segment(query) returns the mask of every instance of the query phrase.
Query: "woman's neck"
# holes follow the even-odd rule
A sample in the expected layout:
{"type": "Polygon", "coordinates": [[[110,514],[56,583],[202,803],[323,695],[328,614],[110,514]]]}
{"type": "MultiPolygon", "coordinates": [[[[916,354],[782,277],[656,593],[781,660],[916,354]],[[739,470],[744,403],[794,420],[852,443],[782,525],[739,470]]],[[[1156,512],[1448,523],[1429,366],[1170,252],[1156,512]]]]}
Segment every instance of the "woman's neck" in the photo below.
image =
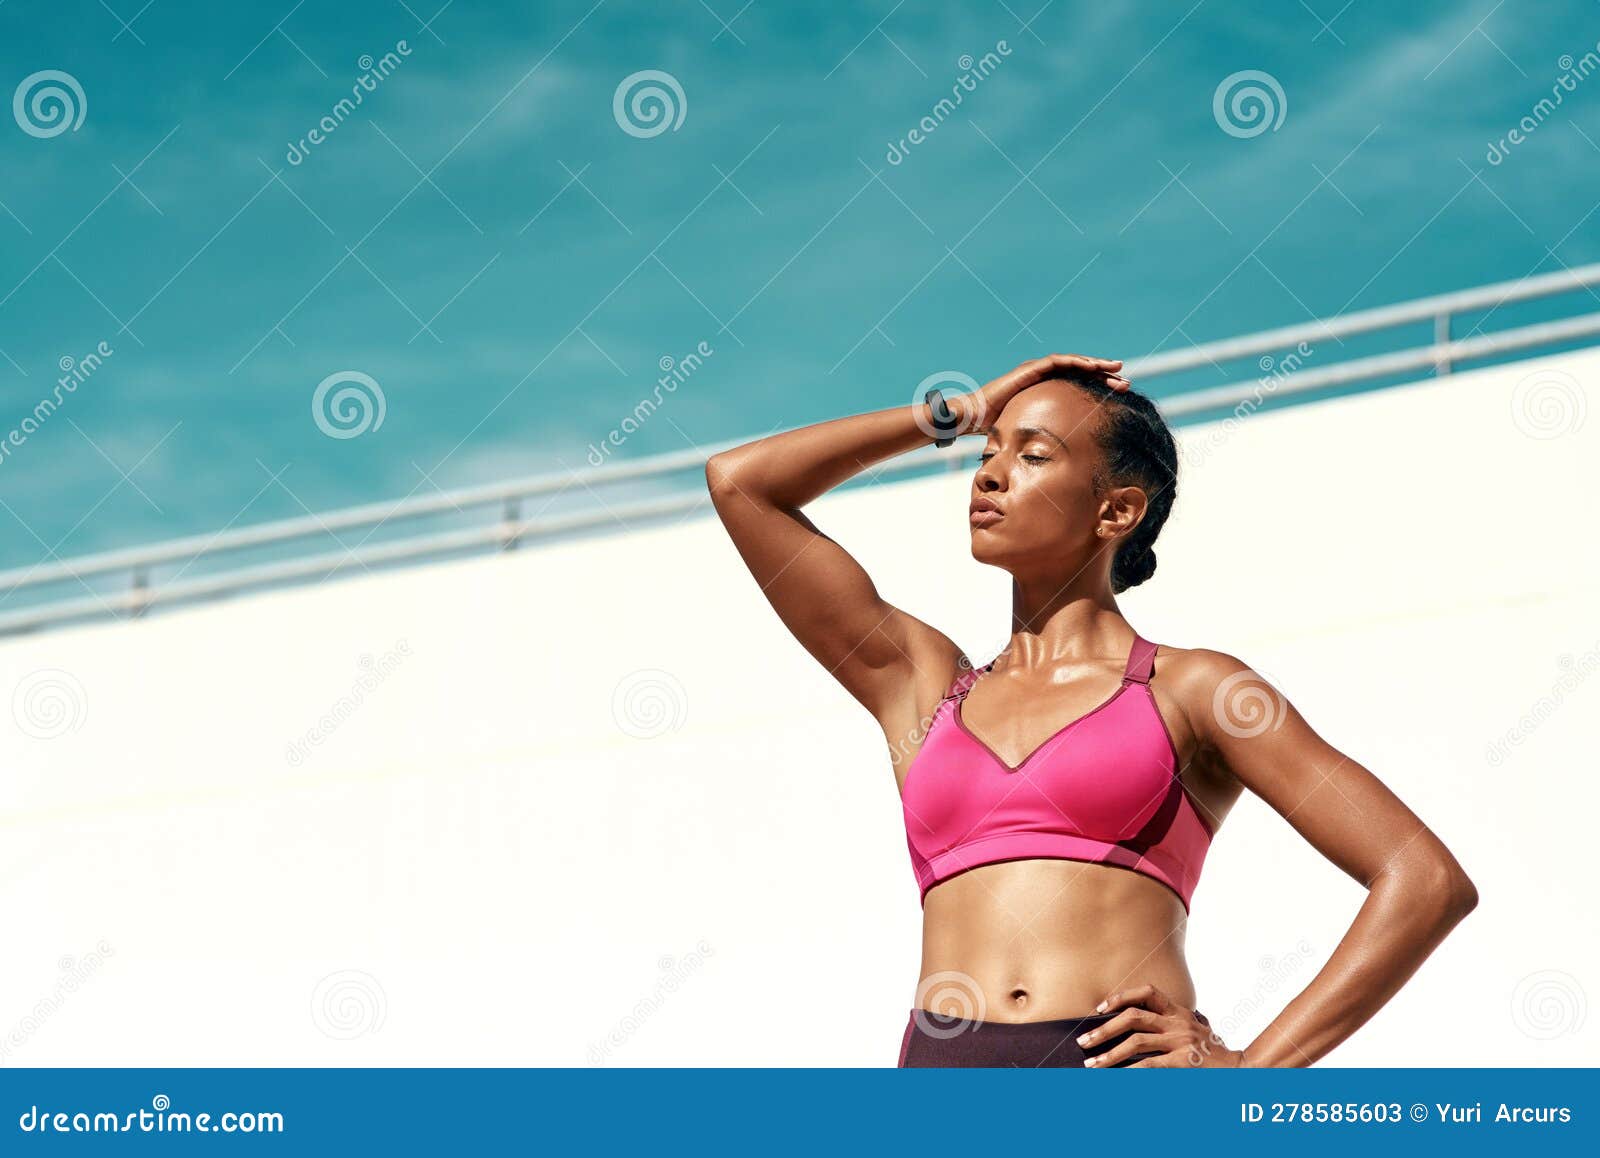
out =
{"type": "Polygon", "coordinates": [[[1127,651],[1128,626],[1110,591],[1073,591],[1070,585],[1054,592],[1042,588],[1030,593],[1020,581],[1013,585],[1012,634],[997,666],[1026,669],[1088,659],[1127,651]]]}

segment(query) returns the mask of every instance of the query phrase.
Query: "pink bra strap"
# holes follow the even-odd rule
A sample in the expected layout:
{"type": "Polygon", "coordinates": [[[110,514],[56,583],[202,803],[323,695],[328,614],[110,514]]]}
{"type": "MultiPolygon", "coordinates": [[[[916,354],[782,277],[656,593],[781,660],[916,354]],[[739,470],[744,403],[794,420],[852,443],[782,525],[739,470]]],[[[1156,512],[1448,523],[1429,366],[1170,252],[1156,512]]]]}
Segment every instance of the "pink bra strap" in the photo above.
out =
{"type": "MultiPolygon", "coordinates": [[[[1147,685],[1153,674],[1154,660],[1158,649],[1156,644],[1136,635],[1125,670],[1124,682],[1136,682],[1147,685]]],[[[969,667],[953,680],[942,701],[965,696],[979,676],[993,667],[994,660],[982,667],[969,667]]]]}
{"type": "Polygon", "coordinates": [[[974,683],[981,672],[988,669],[968,667],[957,676],[952,682],[941,702],[964,696],[974,683]]]}
{"type": "Polygon", "coordinates": [[[1147,684],[1153,673],[1154,660],[1157,650],[1157,645],[1136,635],[1128,660],[1124,680],[1147,684]]]}

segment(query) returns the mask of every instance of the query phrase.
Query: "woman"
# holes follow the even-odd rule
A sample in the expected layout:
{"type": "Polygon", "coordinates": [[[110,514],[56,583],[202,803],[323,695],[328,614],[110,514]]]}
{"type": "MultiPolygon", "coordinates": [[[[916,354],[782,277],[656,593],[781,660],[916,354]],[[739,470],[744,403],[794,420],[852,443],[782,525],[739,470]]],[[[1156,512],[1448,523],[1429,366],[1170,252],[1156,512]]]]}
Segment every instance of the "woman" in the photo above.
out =
{"type": "Polygon", "coordinates": [[[1122,617],[1115,596],[1155,572],[1154,543],[1174,501],[1178,460],[1173,437],[1151,401],[1132,391],[1118,360],[1052,354],[947,401],[959,432],[987,440],[971,489],[971,554],[1013,575],[1010,643],[976,672],[951,638],[883,600],[860,565],[800,511],[807,503],[872,465],[945,436],[944,416],[923,403],[823,422],[718,453],[706,464],[707,485],[724,527],[785,625],[880,724],[890,749],[924,908],[921,977],[901,1044],[900,1066],[1310,1066],[1372,1017],[1477,902],[1475,887],[1443,843],[1372,773],[1325,742],[1271,685],[1230,654],[1149,643],[1122,617]],[[1257,794],[1335,865],[1367,887],[1368,898],[1324,968],[1255,1040],[1240,1050],[1222,1042],[1199,1011],[1183,948],[1190,900],[1209,842],[1244,787],[1257,794]],[[1269,725],[1240,720],[1239,703],[1269,704],[1269,725]]]}

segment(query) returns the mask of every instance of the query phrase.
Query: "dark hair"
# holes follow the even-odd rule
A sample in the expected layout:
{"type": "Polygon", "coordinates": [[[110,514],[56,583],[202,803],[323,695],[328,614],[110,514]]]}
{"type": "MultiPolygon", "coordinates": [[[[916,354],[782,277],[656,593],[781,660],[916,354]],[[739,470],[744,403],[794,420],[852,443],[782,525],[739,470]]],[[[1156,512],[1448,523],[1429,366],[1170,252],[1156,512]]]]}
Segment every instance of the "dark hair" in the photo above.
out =
{"type": "Polygon", "coordinates": [[[1171,510],[1177,493],[1178,457],[1174,436],[1151,398],[1133,391],[1115,392],[1102,385],[1073,382],[1100,403],[1095,438],[1103,457],[1103,467],[1096,470],[1093,482],[1097,494],[1113,486],[1135,485],[1147,493],[1147,511],[1133,531],[1119,545],[1113,561],[1111,580],[1114,594],[1147,581],[1156,570],[1157,561],[1153,546],[1171,510]]]}

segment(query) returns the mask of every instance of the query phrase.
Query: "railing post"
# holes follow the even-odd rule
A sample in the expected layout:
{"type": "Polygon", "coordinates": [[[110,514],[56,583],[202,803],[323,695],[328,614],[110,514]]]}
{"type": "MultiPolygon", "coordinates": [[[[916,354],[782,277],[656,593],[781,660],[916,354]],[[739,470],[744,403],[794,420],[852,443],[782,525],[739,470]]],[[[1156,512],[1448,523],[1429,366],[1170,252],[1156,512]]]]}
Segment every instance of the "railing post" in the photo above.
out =
{"type": "Polygon", "coordinates": [[[519,497],[511,497],[506,500],[503,513],[504,530],[502,538],[502,551],[514,551],[518,545],[521,502],[519,497]]]}
{"type": "Polygon", "coordinates": [[[129,609],[130,617],[142,617],[149,605],[150,600],[148,595],[149,581],[148,568],[137,566],[132,571],[132,583],[133,599],[129,609]]]}
{"type": "MultiPolygon", "coordinates": [[[[1448,346],[1451,340],[1451,316],[1447,313],[1439,313],[1434,320],[1434,342],[1436,347],[1448,346]]],[[[1452,369],[1449,357],[1441,351],[1435,359],[1436,376],[1448,375],[1452,369]]]]}

